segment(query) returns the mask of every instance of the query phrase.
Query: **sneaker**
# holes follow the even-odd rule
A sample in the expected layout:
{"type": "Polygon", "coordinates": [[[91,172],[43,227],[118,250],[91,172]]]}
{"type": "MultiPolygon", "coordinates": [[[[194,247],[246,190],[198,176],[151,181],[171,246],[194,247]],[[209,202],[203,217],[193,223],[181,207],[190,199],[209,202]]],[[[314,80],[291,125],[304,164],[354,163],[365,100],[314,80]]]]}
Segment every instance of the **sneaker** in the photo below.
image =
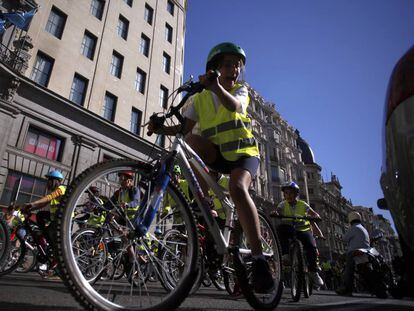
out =
{"type": "Polygon", "coordinates": [[[268,263],[264,258],[258,258],[253,261],[252,281],[254,288],[255,293],[268,293],[273,290],[274,286],[274,282],[272,276],[268,263]]]}
{"type": "Polygon", "coordinates": [[[324,283],[323,279],[319,276],[318,272],[310,272],[310,275],[312,279],[313,283],[314,286],[316,287],[320,287],[324,285],[324,283]]]}

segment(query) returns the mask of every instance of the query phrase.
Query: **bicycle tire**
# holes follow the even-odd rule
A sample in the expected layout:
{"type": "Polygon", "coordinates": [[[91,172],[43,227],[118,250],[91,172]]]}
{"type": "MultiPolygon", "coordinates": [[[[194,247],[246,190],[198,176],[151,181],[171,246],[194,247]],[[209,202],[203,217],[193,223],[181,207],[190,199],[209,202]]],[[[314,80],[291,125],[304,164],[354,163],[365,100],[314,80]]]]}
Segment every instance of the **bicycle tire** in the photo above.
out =
{"type": "Polygon", "coordinates": [[[0,276],[3,276],[11,273],[15,271],[20,265],[23,261],[26,254],[26,245],[24,239],[21,239],[17,234],[13,234],[13,238],[11,239],[10,240],[10,246],[9,255],[5,263],[0,271],[0,276]]]}
{"type": "Polygon", "coordinates": [[[303,288],[304,278],[304,274],[303,249],[301,242],[298,240],[292,245],[291,252],[291,297],[294,302],[299,302],[303,288]]]}
{"type": "Polygon", "coordinates": [[[6,263],[7,258],[9,257],[10,247],[10,231],[9,227],[7,223],[4,219],[2,214],[0,214],[0,268],[1,270],[6,263]]]}
{"type": "Polygon", "coordinates": [[[238,284],[237,283],[237,277],[234,268],[233,260],[233,256],[229,255],[227,255],[227,259],[225,262],[223,270],[223,279],[224,285],[226,290],[230,296],[235,296],[240,294],[240,288],[238,284]]]}
{"type": "Polygon", "coordinates": [[[306,254],[304,251],[303,263],[304,261],[303,268],[304,275],[303,278],[303,290],[304,298],[309,298],[312,294],[313,287],[313,283],[311,281],[309,272],[307,259],[306,254]]]}
{"type": "Polygon", "coordinates": [[[216,288],[217,290],[222,291],[226,290],[226,288],[224,282],[224,277],[222,269],[219,269],[215,275],[211,275],[210,273],[210,278],[212,283],[216,288]]]}
{"type": "MultiPolygon", "coordinates": [[[[274,281],[274,286],[273,290],[266,294],[256,293],[251,282],[251,270],[252,256],[239,254],[244,264],[245,269],[240,267],[236,263],[236,274],[238,279],[238,283],[244,296],[249,304],[256,310],[274,310],[279,303],[283,292],[282,274],[281,251],[279,241],[277,236],[270,221],[264,213],[258,209],[258,213],[260,225],[261,238],[263,253],[268,262],[274,281]]],[[[244,233],[239,240],[239,247],[246,248],[244,233]]]]}
{"type": "Polygon", "coordinates": [[[96,282],[102,274],[108,262],[108,253],[106,244],[102,240],[97,229],[93,228],[84,228],[75,232],[72,238],[72,242],[73,250],[75,254],[82,272],[86,280],[91,283],[96,282]]]}
{"type": "Polygon", "coordinates": [[[27,273],[33,271],[37,264],[37,250],[31,246],[27,245],[28,242],[26,241],[26,252],[23,260],[20,264],[15,271],[18,273],[27,273]]]}
{"type": "MultiPolygon", "coordinates": [[[[177,308],[188,295],[195,278],[195,268],[198,252],[197,233],[193,215],[183,194],[172,180],[168,185],[165,193],[173,198],[174,208],[174,213],[178,213],[181,218],[181,224],[186,233],[186,242],[184,249],[182,270],[177,284],[173,291],[163,294],[158,282],[145,283],[143,286],[135,287],[124,279],[116,281],[110,280],[103,284],[101,281],[94,286],[87,282],[77,265],[72,249],[71,241],[72,233],[72,223],[76,206],[86,200],[85,193],[91,185],[98,185],[111,196],[115,188],[119,188],[118,180],[113,181],[111,176],[116,176],[121,171],[133,171],[135,183],[144,189],[153,189],[154,183],[154,166],[137,160],[121,159],[115,159],[96,164],[82,172],[68,187],[64,196],[61,201],[61,207],[57,214],[57,247],[58,257],[62,272],[62,279],[74,298],[82,305],[84,309],[94,310],[169,310],[177,308]]],[[[125,244],[122,248],[137,244],[144,245],[145,237],[131,237],[131,231],[125,235],[125,244]]],[[[158,224],[159,217],[155,217],[148,232],[153,232],[158,224]]],[[[155,235],[151,235],[151,239],[156,239],[155,235]]],[[[150,260],[158,261],[155,257],[150,260]]],[[[143,199],[143,202],[149,203],[143,199]]],[[[161,207],[158,212],[161,213],[161,207]]]]}

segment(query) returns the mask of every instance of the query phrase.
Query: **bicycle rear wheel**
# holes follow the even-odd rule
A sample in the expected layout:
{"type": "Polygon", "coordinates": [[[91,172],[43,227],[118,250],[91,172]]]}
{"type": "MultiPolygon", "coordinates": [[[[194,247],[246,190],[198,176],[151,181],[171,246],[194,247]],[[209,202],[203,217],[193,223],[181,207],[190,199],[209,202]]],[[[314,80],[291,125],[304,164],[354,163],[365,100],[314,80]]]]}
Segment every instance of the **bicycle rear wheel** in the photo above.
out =
{"type": "MultiPolygon", "coordinates": [[[[192,213],[183,195],[176,185],[170,182],[164,194],[169,196],[169,212],[160,207],[155,218],[148,229],[148,234],[138,238],[133,229],[130,218],[110,199],[119,187],[118,173],[122,171],[130,171],[134,173],[133,183],[141,192],[141,209],[147,208],[148,199],[154,188],[154,167],[146,163],[132,160],[117,159],[97,164],[86,170],[75,179],[67,189],[66,193],[61,202],[62,206],[58,213],[58,256],[62,270],[62,278],[75,299],[86,309],[93,310],[169,310],[177,308],[182,301],[186,298],[194,281],[198,250],[197,233],[192,213]],[[88,190],[90,186],[96,186],[100,188],[103,201],[107,202],[100,208],[109,209],[118,216],[117,224],[114,233],[119,237],[117,249],[112,260],[107,261],[108,267],[115,262],[119,265],[121,255],[128,254],[130,259],[126,278],[116,280],[114,275],[107,275],[94,284],[88,282],[88,277],[84,275],[74,247],[73,237],[79,229],[75,221],[75,215],[89,212],[84,210],[78,210],[91,198],[88,190]],[[158,243],[160,250],[167,247],[165,242],[157,237],[154,232],[157,227],[163,232],[175,228],[184,234],[186,239],[180,246],[180,254],[176,261],[180,263],[175,278],[175,287],[170,291],[164,290],[160,281],[150,282],[145,282],[147,275],[145,271],[148,264],[152,264],[155,275],[160,279],[164,268],[159,258],[150,248],[151,243],[158,243]],[[136,252],[129,250],[138,250],[145,253],[145,263],[137,256],[136,252]]],[[[97,229],[104,224],[96,223],[97,229]]]]}
{"type": "Polygon", "coordinates": [[[279,242],[276,234],[269,220],[263,212],[259,210],[258,212],[259,216],[261,239],[263,253],[269,265],[274,282],[274,289],[265,294],[255,292],[253,285],[251,282],[252,266],[252,257],[245,238],[244,234],[241,234],[241,238],[239,240],[239,256],[243,263],[243,268],[236,264],[237,260],[236,258],[235,265],[237,278],[238,279],[237,283],[240,287],[248,303],[256,310],[272,310],[276,308],[281,298],[283,291],[283,286],[281,277],[282,273],[281,255],[279,242]]]}

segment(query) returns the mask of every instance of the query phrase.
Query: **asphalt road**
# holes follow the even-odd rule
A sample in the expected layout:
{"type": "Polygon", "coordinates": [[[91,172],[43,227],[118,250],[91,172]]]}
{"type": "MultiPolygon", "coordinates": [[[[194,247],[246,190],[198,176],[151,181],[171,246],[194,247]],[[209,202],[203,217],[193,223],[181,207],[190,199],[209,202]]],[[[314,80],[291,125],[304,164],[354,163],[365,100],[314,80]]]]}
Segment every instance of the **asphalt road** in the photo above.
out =
{"type": "MultiPolygon", "coordinates": [[[[68,292],[63,284],[60,280],[45,280],[35,273],[27,274],[13,274],[0,278],[0,311],[34,311],[83,310],[68,292]]],[[[338,311],[345,310],[350,311],[369,310],[392,311],[399,311],[414,310],[414,300],[410,299],[397,300],[393,299],[376,299],[368,295],[358,294],[353,297],[339,297],[334,292],[328,291],[320,291],[316,292],[308,299],[303,299],[297,303],[291,302],[289,298],[289,292],[287,289],[284,294],[277,310],[333,310],[338,311]]],[[[234,299],[228,296],[226,292],[219,292],[214,287],[208,288],[202,287],[197,293],[187,298],[178,310],[192,311],[193,310],[215,311],[234,310],[251,310],[251,308],[244,299],[234,299]]]]}

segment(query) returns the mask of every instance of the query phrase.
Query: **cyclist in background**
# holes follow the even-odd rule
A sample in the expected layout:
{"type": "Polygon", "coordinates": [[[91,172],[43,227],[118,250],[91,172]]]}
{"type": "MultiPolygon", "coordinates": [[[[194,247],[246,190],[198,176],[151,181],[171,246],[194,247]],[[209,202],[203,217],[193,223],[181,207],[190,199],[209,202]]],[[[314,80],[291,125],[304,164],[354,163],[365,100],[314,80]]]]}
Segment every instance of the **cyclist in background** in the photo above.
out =
{"type": "Polygon", "coordinates": [[[36,220],[39,227],[46,236],[49,242],[54,242],[54,232],[56,229],[56,213],[60,204],[60,198],[65,194],[66,188],[62,183],[64,176],[59,170],[53,170],[44,176],[47,177],[47,182],[46,189],[49,193],[41,198],[35,201],[25,204],[22,210],[24,214],[29,214],[38,211],[36,214],[36,220]]]}
{"type": "MultiPolygon", "coordinates": [[[[318,254],[316,242],[313,235],[310,222],[306,220],[282,219],[281,224],[277,227],[278,234],[282,249],[282,257],[284,262],[289,261],[289,239],[293,234],[294,229],[292,225],[295,221],[296,236],[303,244],[306,253],[308,264],[308,268],[311,273],[314,285],[318,287],[322,286],[324,283],[318,272],[318,266],[317,262],[318,258],[318,254]]],[[[276,209],[277,210],[271,213],[275,215],[304,217],[308,216],[316,218],[320,218],[320,215],[315,211],[304,201],[298,199],[300,188],[295,182],[289,182],[282,186],[282,190],[285,200],[279,203],[276,209]]]]}
{"type": "MultiPolygon", "coordinates": [[[[237,81],[246,62],[246,54],[240,46],[229,42],[224,42],[213,47],[207,58],[206,71],[204,75],[199,76],[199,81],[205,88],[202,92],[190,97],[184,113],[185,121],[183,125],[171,126],[159,126],[153,121],[149,122],[148,130],[157,134],[174,135],[180,132],[187,136],[186,141],[208,166],[219,173],[230,174],[229,192],[236,208],[243,230],[251,247],[254,260],[253,265],[252,281],[255,291],[263,293],[274,289],[274,284],[268,263],[263,255],[260,239],[260,227],[258,214],[255,204],[251,198],[248,189],[256,174],[259,163],[259,150],[252,131],[251,120],[247,114],[249,99],[247,87],[237,81]],[[192,129],[198,123],[201,135],[191,134],[192,129]],[[217,72],[221,73],[219,77],[215,76],[217,72]]],[[[204,193],[208,198],[208,186],[202,178],[198,178],[204,193]]]]}
{"type": "MultiPolygon", "coordinates": [[[[125,213],[129,220],[133,221],[137,210],[138,210],[140,202],[140,191],[138,187],[134,186],[133,182],[134,172],[130,171],[123,171],[118,174],[120,184],[120,188],[116,190],[111,198],[105,203],[105,208],[111,209],[114,204],[121,207],[121,208],[125,213]]],[[[122,219],[122,216],[115,219],[122,225],[126,226],[126,219],[122,219]]]]}
{"type": "Polygon", "coordinates": [[[369,234],[365,227],[362,225],[360,213],[353,211],[348,214],[348,221],[351,226],[343,237],[343,241],[348,244],[348,250],[347,248],[345,267],[343,277],[343,286],[336,291],[338,295],[347,296],[352,296],[354,276],[355,264],[353,256],[353,251],[360,249],[367,249],[371,248],[369,234]]]}

